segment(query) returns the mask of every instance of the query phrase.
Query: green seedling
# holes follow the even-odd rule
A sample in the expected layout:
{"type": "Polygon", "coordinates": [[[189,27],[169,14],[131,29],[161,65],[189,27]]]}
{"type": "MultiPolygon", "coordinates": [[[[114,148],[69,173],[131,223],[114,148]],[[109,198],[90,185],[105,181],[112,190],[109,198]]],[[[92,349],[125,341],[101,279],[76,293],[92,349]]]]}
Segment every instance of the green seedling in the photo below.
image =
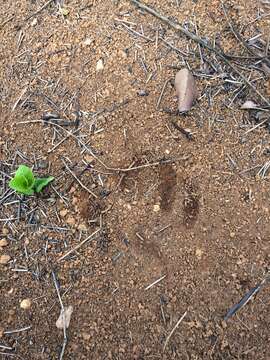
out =
{"type": "Polygon", "coordinates": [[[10,180],[9,185],[10,188],[20,193],[27,195],[33,195],[34,193],[38,193],[42,191],[44,187],[46,187],[53,179],[54,181],[54,177],[50,176],[45,178],[35,178],[34,173],[33,175],[32,169],[24,165],[20,165],[16,172],[14,177],[10,180]]]}

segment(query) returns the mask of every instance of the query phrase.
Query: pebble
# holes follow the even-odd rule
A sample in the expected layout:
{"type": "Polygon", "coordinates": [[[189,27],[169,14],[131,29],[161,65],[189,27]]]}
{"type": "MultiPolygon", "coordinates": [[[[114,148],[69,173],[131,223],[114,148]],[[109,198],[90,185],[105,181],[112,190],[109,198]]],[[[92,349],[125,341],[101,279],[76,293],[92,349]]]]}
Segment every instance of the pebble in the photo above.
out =
{"type": "Polygon", "coordinates": [[[88,46],[92,44],[92,39],[90,38],[86,38],[84,42],[84,45],[88,46]]]}
{"type": "Polygon", "coordinates": [[[4,255],[6,254],[0,256],[0,264],[5,265],[10,261],[11,257],[8,255],[4,255]]]}
{"type": "Polygon", "coordinates": [[[32,28],[33,27],[37,25],[38,22],[36,18],[35,17],[31,23],[32,28]]]}
{"type": "Polygon", "coordinates": [[[70,216],[70,217],[67,218],[66,222],[67,224],[73,226],[71,225],[75,225],[76,222],[74,218],[70,216]]]}
{"type": "Polygon", "coordinates": [[[155,212],[159,212],[160,210],[160,205],[159,204],[155,204],[153,207],[153,211],[155,212]]]}
{"type": "Polygon", "coordinates": [[[101,59],[99,59],[96,65],[96,71],[98,71],[98,72],[103,70],[104,68],[103,60],[101,59]]]}
{"type": "Polygon", "coordinates": [[[90,334],[86,333],[83,332],[82,335],[83,340],[88,341],[90,340],[91,336],[90,334]]]}
{"type": "Polygon", "coordinates": [[[3,247],[7,246],[8,245],[8,241],[5,239],[1,239],[0,242],[0,248],[3,247]]]}
{"type": "Polygon", "coordinates": [[[84,157],[87,162],[90,163],[94,160],[93,156],[89,155],[91,154],[86,154],[85,157],[84,157]]]}
{"type": "Polygon", "coordinates": [[[4,227],[2,230],[2,234],[4,235],[8,235],[9,231],[8,228],[4,227]]]}
{"type": "Polygon", "coordinates": [[[48,161],[43,159],[44,160],[39,160],[37,163],[38,170],[39,169],[47,169],[49,167],[49,163],[48,161]]]}
{"type": "Polygon", "coordinates": [[[27,299],[23,299],[20,304],[20,307],[25,310],[26,310],[30,309],[31,305],[31,301],[28,297],[27,299]]]}
{"type": "Polygon", "coordinates": [[[197,248],[195,253],[197,258],[200,259],[201,259],[203,252],[201,249],[197,248]]]}
{"type": "Polygon", "coordinates": [[[67,209],[64,209],[59,212],[59,213],[61,217],[65,217],[67,215],[68,211],[67,209]]]}
{"type": "Polygon", "coordinates": [[[78,229],[82,231],[87,231],[87,226],[84,224],[82,223],[78,225],[78,229]]]}
{"type": "Polygon", "coordinates": [[[142,97],[150,95],[148,94],[150,93],[146,90],[140,89],[142,90],[140,90],[137,92],[138,96],[142,96],[142,97]]]}

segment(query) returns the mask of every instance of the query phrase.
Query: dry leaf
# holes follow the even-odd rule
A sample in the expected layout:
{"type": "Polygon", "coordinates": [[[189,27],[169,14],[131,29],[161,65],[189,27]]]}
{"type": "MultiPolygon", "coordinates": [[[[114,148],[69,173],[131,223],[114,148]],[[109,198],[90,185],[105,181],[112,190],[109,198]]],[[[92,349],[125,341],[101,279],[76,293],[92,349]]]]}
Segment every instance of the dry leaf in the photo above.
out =
{"type": "Polygon", "coordinates": [[[241,106],[241,109],[248,110],[253,109],[257,109],[261,107],[252,101],[248,100],[241,106]]]}
{"type": "Polygon", "coordinates": [[[176,91],[178,98],[178,108],[179,112],[185,112],[191,109],[192,106],[194,102],[197,97],[197,91],[194,77],[191,73],[187,68],[183,68],[176,74],[175,81],[175,85],[176,91]]]}
{"type": "Polygon", "coordinates": [[[71,306],[67,306],[69,307],[64,307],[64,312],[61,308],[61,312],[59,317],[57,321],[56,322],[56,327],[59,329],[68,328],[70,323],[71,316],[73,311],[73,307],[71,306]]]}

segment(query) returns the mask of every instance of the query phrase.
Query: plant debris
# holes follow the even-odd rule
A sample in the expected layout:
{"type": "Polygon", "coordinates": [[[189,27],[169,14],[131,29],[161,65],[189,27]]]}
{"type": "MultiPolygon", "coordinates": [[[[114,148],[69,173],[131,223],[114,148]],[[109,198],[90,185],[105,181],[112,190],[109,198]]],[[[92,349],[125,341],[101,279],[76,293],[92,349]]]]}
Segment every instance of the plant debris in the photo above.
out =
{"type": "Polygon", "coordinates": [[[197,91],[196,87],[195,80],[192,74],[187,68],[183,68],[176,74],[175,79],[175,83],[176,93],[178,97],[178,111],[181,113],[186,112],[190,110],[194,102],[197,97],[197,91]]]}

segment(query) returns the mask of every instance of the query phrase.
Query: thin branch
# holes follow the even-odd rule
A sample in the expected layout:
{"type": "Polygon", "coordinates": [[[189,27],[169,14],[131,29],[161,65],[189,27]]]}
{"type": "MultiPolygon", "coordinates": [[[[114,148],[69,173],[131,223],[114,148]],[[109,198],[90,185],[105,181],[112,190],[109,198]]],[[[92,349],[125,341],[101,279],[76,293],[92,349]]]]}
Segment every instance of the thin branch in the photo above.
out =
{"type": "Polygon", "coordinates": [[[66,253],[57,260],[58,262],[65,259],[68,256],[73,253],[77,250],[87,242],[91,239],[93,239],[93,238],[97,233],[101,231],[101,226],[89,236],[66,253]]]}
{"type": "Polygon", "coordinates": [[[181,317],[171,331],[166,340],[164,344],[163,351],[164,352],[169,341],[171,337],[179,325],[183,320],[187,314],[187,310],[181,317]]]}
{"type": "Polygon", "coordinates": [[[61,297],[58,282],[55,274],[52,270],[52,274],[53,280],[56,290],[61,308],[61,312],[63,317],[63,338],[64,338],[61,351],[59,358],[59,360],[62,360],[64,356],[65,349],[67,344],[67,338],[66,327],[65,310],[61,297]]]}
{"type": "Polygon", "coordinates": [[[78,183],[81,187],[85,190],[95,198],[97,199],[98,197],[96,194],[86,187],[74,173],[69,167],[66,162],[62,159],[63,162],[65,166],[68,171],[78,183]]]}
{"type": "Polygon", "coordinates": [[[43,10],[51,4],[54,0],[48,0],[40,9],[30,15],[24,20],[25,22],[32,18],[33,17],[37,15],[43,10]]]}

